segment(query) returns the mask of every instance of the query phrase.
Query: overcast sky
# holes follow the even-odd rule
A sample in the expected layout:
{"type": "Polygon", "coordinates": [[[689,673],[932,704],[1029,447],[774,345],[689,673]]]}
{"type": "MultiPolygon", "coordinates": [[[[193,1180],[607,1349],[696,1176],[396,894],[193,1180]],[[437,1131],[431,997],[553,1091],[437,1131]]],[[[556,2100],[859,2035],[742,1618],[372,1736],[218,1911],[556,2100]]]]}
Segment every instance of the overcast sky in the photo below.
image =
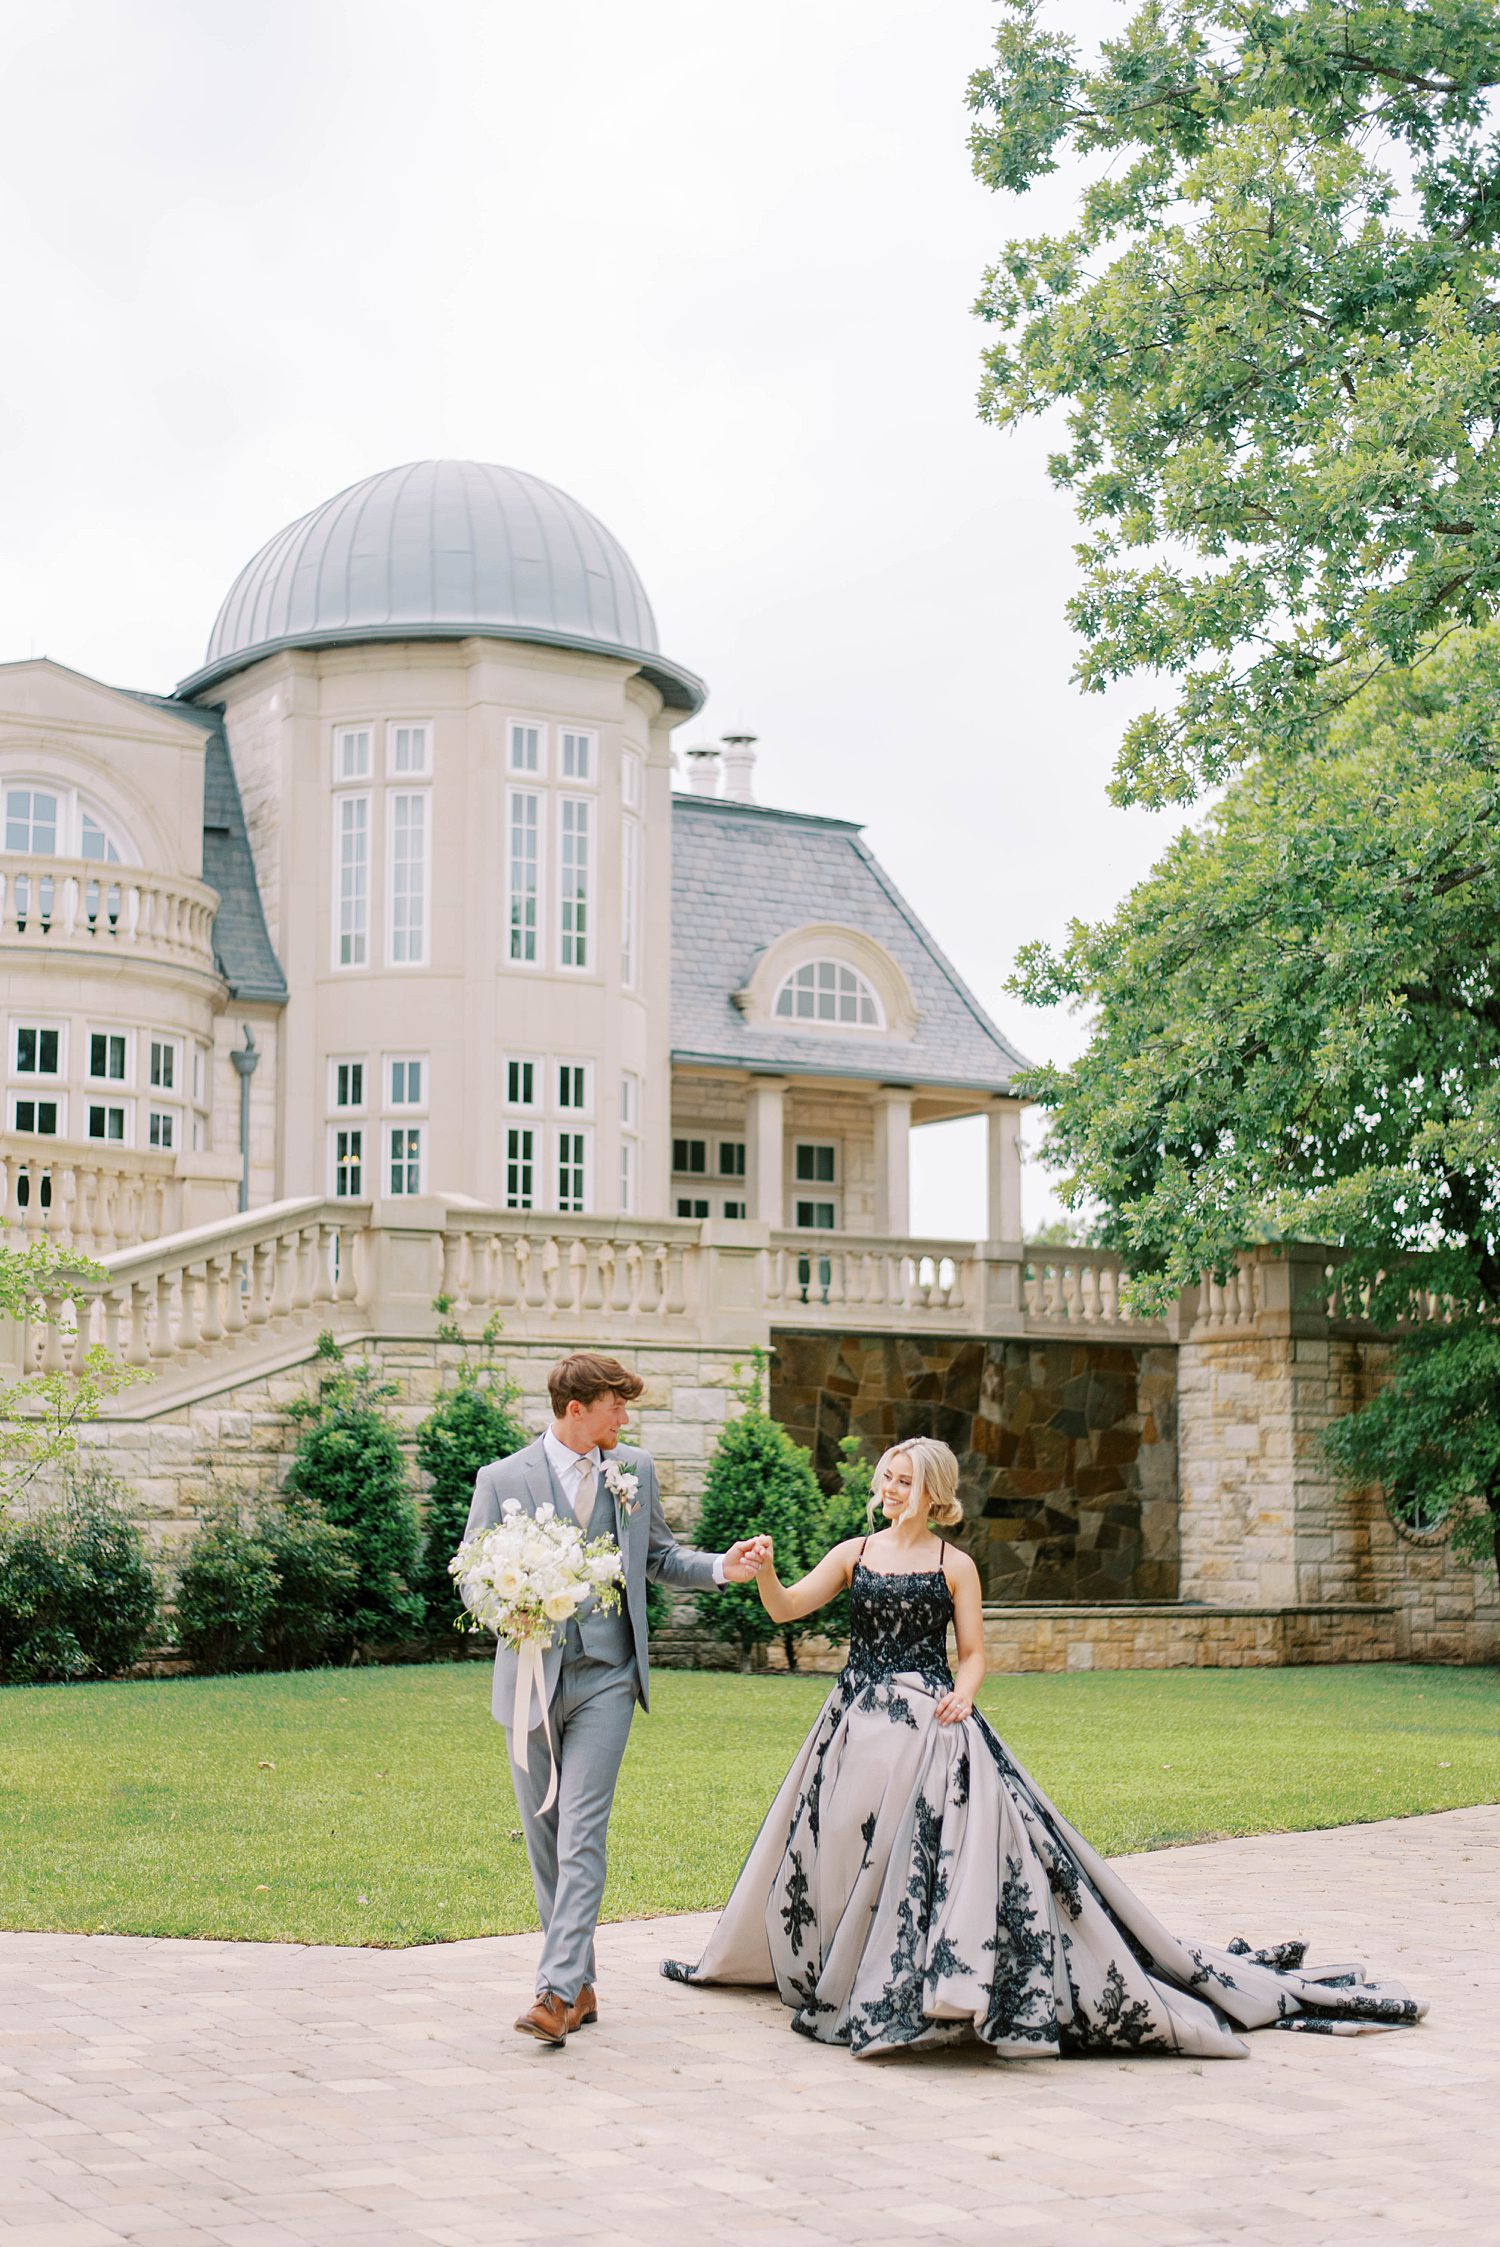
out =
{"type": "MultiPolygon", "coordinates": [[[[1003,1029],[1031,1057],[1072,1053],[1080,1027],[1021,1009],[1004,988],[1017,944],[1108,908],[1161,850],[1169,822],[1110,809],[1103,792],[1124,710],[1075,693],[1063,604],[1072,580],[1070,508],[1045,480],[1046,431],[1002,438],[975,418],[982,332],[970,309],[986,264],[1009,234],[1037,231],[1067,210],[1066,177],[1021,205],[974,182],[966,158],[965,79],[987,56],[995,10],[974,0],[764,0],[751,12],[683,0],[267,0],[208,8],[198,0],[54,0],[5,33],[8,115],[0,171],[9,272],[0,655],[42,653],[115,683],[165,691],[199,662],[218,603],[241,564],[280,526],[363,474],[416,456],[473,456],[528,468],[578,496],[619,535],[647,583],[666,651],[708,678],[709,707],[678,741],[758,733],[762,800],[853,818],[1003,1029]]],[[[954,1126],[918,1152],[915,1228],[971,1238],[983,1221],[974,1127],[954,1126]]],[[[1056,0],[1085,35],[1124,20],[1115,0],[1056,0]]],[[[1028,1167],[1027,1222],[1047,1215],[1047,1182],[1028,1167]]]]}

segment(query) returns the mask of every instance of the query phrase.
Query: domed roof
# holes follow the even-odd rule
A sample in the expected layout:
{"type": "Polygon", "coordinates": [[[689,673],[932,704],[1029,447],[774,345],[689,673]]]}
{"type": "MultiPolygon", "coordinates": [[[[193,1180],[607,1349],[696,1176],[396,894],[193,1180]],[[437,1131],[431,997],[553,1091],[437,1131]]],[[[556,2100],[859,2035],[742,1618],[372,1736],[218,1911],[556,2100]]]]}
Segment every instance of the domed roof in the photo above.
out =
{"type": "Polygon", "coordinates": [[[178,694],[194,694],[280,649],[475,635],[541,643],[634,659],[670,705],[696,711],[706,692],[696,676],[661,657],[650,603],[628,555],[598,519],[557,487],[519,470],[480,462],[427,460],[383,471],[356,483],[279,532],[241,571],[218,614],[203,667],[181,683],[178,694]]]}

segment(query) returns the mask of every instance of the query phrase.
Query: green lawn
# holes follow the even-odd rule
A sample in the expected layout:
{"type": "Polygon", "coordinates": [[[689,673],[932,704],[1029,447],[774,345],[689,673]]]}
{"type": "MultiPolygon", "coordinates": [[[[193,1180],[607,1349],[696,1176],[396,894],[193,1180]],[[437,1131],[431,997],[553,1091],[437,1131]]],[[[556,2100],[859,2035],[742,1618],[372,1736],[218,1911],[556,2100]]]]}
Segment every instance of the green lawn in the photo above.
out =
{"type": "MultiPolygon", "coordinates": [[[[499,1732],[488,1716],[488,1676],[479,1664],[0,1691],[0,1927],[400,1946],[515,1930],[534,1925],[529,1879],[499,1732]]],[[[1489,1671],[1358,1666],[1345,1668],[1027,1676],[991,1680],[981,1704],[1010,1746],[1075,1823],[1108,1853],[1219,1835],[1317,1827],[1500,1800],[1500,1681],[1489,1671]]],[[[654,1679],[655,1712],[635,1724],[613,1824],[606,1917],[659,1913],[719,1904],[829,1681],[664,1673],[654,1679]]]]}

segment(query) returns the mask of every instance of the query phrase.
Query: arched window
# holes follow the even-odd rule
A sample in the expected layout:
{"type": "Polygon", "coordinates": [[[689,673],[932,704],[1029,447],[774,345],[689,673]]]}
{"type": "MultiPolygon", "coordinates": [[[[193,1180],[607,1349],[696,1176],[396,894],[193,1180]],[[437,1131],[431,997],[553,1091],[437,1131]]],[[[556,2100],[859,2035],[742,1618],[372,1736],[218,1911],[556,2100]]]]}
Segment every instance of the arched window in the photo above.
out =
{"type": "Polygon", "coordinates": [[[121,863],[133,856],[130,846],[74,789],[27,780],[6,783],[3,794],[3,849],[11,853],[82,858],[102,863],[121,863]]]}
{"type": "Polygon", "coordinates": [[[840,961],[824,958],[804,963],[787,975],[779,987],[774,1008],[775,1017],[785,1020],[884,1028],[881,1008],[871,984],[854,969],[840,961]]]}

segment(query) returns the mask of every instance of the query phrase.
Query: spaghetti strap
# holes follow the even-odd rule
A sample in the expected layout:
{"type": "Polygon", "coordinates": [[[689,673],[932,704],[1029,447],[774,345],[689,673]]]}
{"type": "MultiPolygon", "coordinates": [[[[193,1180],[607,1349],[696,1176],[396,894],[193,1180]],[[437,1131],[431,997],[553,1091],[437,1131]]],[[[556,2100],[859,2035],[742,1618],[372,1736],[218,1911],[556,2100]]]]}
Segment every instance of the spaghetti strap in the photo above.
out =
{"type": "Polygon", "coordinates": [[[865,1537],[861,1540],[859,1551],[856,1557],[858,1561],[863,1558],[863,1554],[868,1541],[868,1532],[865,1537]]]}

